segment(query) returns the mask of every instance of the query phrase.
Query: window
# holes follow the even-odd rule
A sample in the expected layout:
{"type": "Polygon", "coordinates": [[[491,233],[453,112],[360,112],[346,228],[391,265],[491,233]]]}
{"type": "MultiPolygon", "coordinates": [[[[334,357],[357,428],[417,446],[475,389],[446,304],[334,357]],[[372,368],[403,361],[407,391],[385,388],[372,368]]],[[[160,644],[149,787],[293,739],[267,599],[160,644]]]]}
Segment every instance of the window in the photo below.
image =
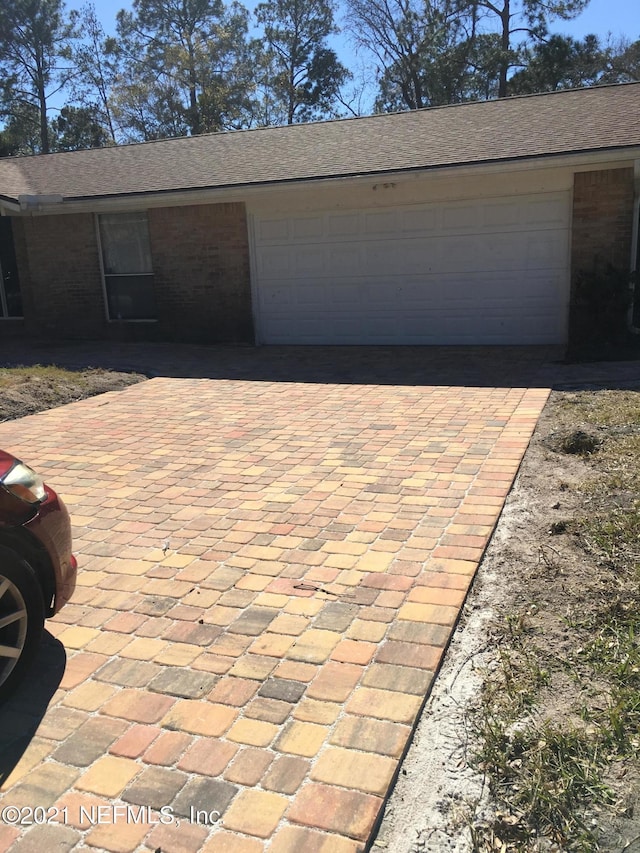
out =
{"type": "Polygon", "coordinates": [[[146,213],[109,214],[99,215],[99,230],[108,316],[110,320],[146,320],[155,319],[155,306],[153,286],[153,276],[147,218],[146,213]]]}
{"type": "Polygon", "coordinates": [[[0,220],[0,318],[14,318],[23,316],[22,305],[17,264],[16,260],[11,219],[3,216],[0,220]]]}

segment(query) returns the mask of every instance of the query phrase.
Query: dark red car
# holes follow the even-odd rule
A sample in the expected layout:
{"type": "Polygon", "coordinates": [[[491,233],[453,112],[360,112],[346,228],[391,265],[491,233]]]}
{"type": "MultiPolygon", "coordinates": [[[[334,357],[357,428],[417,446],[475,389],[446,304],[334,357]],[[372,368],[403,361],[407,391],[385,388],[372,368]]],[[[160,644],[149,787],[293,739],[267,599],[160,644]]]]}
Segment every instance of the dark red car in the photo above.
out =
{"type": "Polygon", "coordinates": [[[72,552],[70,518],[62,501],[33,470],[10,454],[0,451],[0,700],[7,696],[27,670],[39,647],[45,618],[54,615],[70,598],[75,587],[77,564],[72,552]]]}

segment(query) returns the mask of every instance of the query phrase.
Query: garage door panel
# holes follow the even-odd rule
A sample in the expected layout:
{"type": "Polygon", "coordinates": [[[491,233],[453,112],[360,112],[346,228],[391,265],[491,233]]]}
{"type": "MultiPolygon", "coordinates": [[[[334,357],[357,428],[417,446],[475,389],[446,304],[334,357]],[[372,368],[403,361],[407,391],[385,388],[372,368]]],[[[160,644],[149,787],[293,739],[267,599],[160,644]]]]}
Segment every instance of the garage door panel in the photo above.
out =
{"type": "Polygon", "coordinates": [[[482,210],[482,224],[485,229],[495,230],[497,228],[506,229],[521,228],[521,206],[512,200],[506,202],[496,202],[483,205],[482,210]]]}
{"type": "Polygon", "coordinates": [[[361,285],[348,280],[343,281],[330,284],[328,289],[329,297],[329,304],[333,306],[338,305],[345,307],[350,307],[352,310],[362,303],[363,295],[363,289],[361,285]]]}
{"type": "Polygon", "coordinates": [[[398,272],[399,264],[404,266],[403,262],[398,256],[398,245],[385,240],[385,242],[368,244],[364,247],[364,254],[365,274],[370,275],[375,275],[374,270],[379,275],[391,274],[398,272]]]}
{"type": "Polygon", "coordinates": [[[522,297],[526,299],[538,299],[550,303],[555,303],[557,299],[557,293],[562,290],[564,282],[564,274],[562,270],[540,270],[538,271],[530,271],[521,280],[520,285],[522,297]]]}
{"type": "Polygon", "coordinates": [[[293,262],[290,266],[289,273],[295,277],[307,274],[316,274],[318,270],[323,269],[325,260],[325,248],[321,245],[317,246],[310,246],[302,248],[296,248],[293,253],[293,262]]]}
{"type": "Polygon", "coordinates": [[[325,222],[325,227],[327,236],[335,238],[336,237],[347,239],[348,238],[357,236],[361,231],[361,215],[357,213],[349,214],[327,214],[325,222]]]}
{"type": "Polygon", "coordinates": [[[338,276],[356,276],[361,275],[363,264],[363,255],[360,244],[339,244],[333,247],[327,254],[327,271],[330,278],[338,276]]]}
{"type": "Polygon", "coordinates": [[[363,218],[364,226],[364,234],[378,236],[397,232],[398,228],[398,212],[394,210],[392,211],[365,213],[363,218]]]}
{"type": "Polygon", "coordinates": [[[273,283],[266,284],[261,290],[260,299],[260,306],[266,313],[273,313],[285,308],[291,307],[294,302],[294,287],[290,285],[273,283]]]}
{"type": "Polygon", "coordinates": [[[509,271],[521,269],[523,255],[526,250],[527,235],[521,233],[505,235],[504,233],[493,233],[484,237],[481,242],[481,256],[479,265],[484,268],[496,271],[509,271]]]}
{"type": "Polygon", "coordinates": [[[267,246],[261,250],[258,260],[258,273],[262,280],[268,280],[269,278],[284,277],[288,276],[291,257],[289,253],[280,246],[271,248],[267,246]]]}
{"type": "Polygon", "coordinates": [[[435,253],[438,247],[434,244],[429,245],[425,240],[421,241],[406,241],[402,248],[400,255],[402,260],[401,271],[408,276],[415,275],[426,275],[431,272],[436,261],[435,253]]]}
{"type": "Polygon", "coordinates": [[[300,309],[312,308],[316,310],[320,309],[329,304],[327,290],[323,287],[318,287],[315,281],[312,279],[307,281],[303,287],[292,285],[293,303],[300,309]]]}
{"type": "Polygon", "coordinates": [[[434,272],[466,274],[474,272],[482,263],[481,258],[484,253],[484,244],[482,238],[476,235],[458,236],[452,237],[444,237],[433,241],[434,251],[434,258],[437,262],[429,271],[434,272]]]}
{"type": "Polygon", "coordinates": [[[530,270],[538,268],[553,269],[564,266],[567,252],[567,239],[566,235],[550,231],[529,236],[527,243],[526,268],[530,270]]]}
{"type": "Polygon", "coordinates": [[[306,241],[310,238],[322,238],[324,233],[324,222],[320,215],[315,217],[302,217],[293,221],[291,230],[293,238],[297,240],[301,239],[306,241]]]}
{"type": "Polygon", "coordinates": [[[565,338],[568,276],[569,193],[550,193],[525,197],[408,206],[371,211],[328,211],[306,215],[264,215],[255,219],[254,254],[261,340],[274,343],[393,343],[397,344],[528,343],[561,343],[565,338]]]}
{"type": "Polygon", "coordinates": [[[401,225],[403,233],[410,234],[417,231],[420,235],[432,235],[436,233],[439,227],[438,210],[434,206],[425,209],[416,208],[403,211],[401,215],[401,225]]]}
{"type": "Polygon", "coordinates": [[[266,218],[258,221],[257,228],[257,234],[258,240],[262,243],[273,241],[283,242],[288,240],[290,236],[289,231],[290,220],[285,218],[266,218]]]}
{"type": "Polygon", "coordinates": [[[392,311],[397,310],[397,301],[399,292],[397,283],[384,277],[377,281],[368,281],[360,285],[364,300],[370,306],[369,311],[373,316],[373,310],[382,308],[392,311]]]}
{"type": "Polygon", "coordinates": [[[442,229],[445,233],[452,230],[459,231],[476,231],[480,225],[479,208],[477,204],[458,204],[460,205],[444,206],[442,213],[442,229]]]}
{"type": "Polygon", "coordinates": [[[447,284],[440,277],[424,277],[405,280],[401,284],[400,296],[402,304],[411,314],[420,310],[432,312],[434,304],[441,304],[445,296],[447,284]]]}
{"type": "Polygon", "coordinates": [[[528,225],[537,225],[549,228],[566,226],[568,218],[568,198],[562,194],[557,194],[553,197],[533,200],[526,209],[527,216],[525,222],[528,225]]]}

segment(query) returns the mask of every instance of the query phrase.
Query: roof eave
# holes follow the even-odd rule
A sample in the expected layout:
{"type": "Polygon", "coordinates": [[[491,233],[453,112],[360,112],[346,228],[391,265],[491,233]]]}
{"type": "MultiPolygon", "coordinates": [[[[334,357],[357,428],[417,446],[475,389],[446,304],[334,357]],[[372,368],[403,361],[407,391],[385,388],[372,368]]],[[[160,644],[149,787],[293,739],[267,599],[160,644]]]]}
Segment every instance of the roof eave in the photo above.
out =
{"type": "Polygon", "coordinates": [[[637,160],[640,156],[640,141],[638,144],[576,150],[451,163],[318,176],[309,176],[239,184],[223,184],[78,196],[36,196],[37,204],[23,205],[16,199],[0,195],[0,206],[22,215],[46,215],[107,209],[140,207],[142,201],[149,206],[161,206],[170,202],[176,205],[201,202],[204,196],[221,200],[240,200],[287,187],[330,184],[346,181],[368,182],[377,177],[400,177],[415,174],[456,172],[461,174],[479,171],[489,172],[502,171],[506,165],[515,170],[530,170],[540,166],[569,165],[587,165],[622,159],[637,160]]]}
{"type": "Polygon", "coordinates": [[[21,208],[17,198],[12,198],[12,197],[0,194],[0,215],[15,213],[20,213],[21,208]]]}

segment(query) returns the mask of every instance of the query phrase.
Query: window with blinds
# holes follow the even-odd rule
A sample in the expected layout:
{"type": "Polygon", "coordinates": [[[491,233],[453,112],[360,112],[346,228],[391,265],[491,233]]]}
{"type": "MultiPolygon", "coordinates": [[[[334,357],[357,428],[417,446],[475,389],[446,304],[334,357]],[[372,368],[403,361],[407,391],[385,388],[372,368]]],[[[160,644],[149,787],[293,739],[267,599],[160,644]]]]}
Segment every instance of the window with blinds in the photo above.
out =
{"type": "Polygon", "coordinates": [[[109,320],[150,320],[156,318],[153,274],[147,216],[145,212],[115,214],[101,214],[98,218],[105,291],[109,320]]]}

